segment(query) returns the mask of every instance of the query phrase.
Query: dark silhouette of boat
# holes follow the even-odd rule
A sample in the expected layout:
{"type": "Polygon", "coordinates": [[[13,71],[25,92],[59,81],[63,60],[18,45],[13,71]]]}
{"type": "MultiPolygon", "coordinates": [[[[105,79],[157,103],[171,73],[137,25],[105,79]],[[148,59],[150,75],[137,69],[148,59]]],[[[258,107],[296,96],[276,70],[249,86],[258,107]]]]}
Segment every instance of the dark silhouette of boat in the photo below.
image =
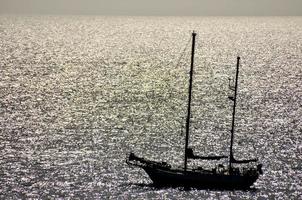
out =
{"type": "Polygon", "coordinates": [[[240,57],[237,57],[237,62],[235,84],[234,86],[229,85],[230,90],[234,91],[234,95],[228,98],[233,102],[232,125],[231,134],[230,149],[229,156],[200,156],[194,155],[193,150],[188,147],[190,123],[191,101],[193,76],[195,41],[196,33],[192,32],[192,39],[191,64],[190,73],[189,88],[188,107],[186,123],[185,151],[184,156],[184,168],[174,168],[165,162],[151,161],[137,156],[133,153],[130,154],[126,161],[129,165],[139,167],[145,170],[153,182],[154,185],[159,186],[177,186],[201,188],[230,189],[249,189],[262,173],[262,164],[256,164],[257,159],[241,160],[236,160],[233,155],[234,126],[238,85],[238,78],[240,57]],[[227,167],[221,164],[218,165],[211,169],[203,169],[202,167],[194,168],[188,168],[187,165],[188,159],[213,160],[219,160],[225,158],[229,158],[229,163],[227,167]],[[256,163],[251,167],[235,167],[234,164],[243,164],[252,163],[252,162],[256,163]]]}

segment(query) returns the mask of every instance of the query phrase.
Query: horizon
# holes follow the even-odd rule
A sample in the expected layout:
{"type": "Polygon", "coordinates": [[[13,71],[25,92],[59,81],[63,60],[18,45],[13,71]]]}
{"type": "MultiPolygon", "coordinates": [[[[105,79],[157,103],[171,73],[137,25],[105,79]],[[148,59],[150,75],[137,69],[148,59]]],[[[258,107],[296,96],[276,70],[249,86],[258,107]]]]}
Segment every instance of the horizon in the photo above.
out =
{"type": "Polygon", "coordinates": [[[41,15],[92,15],[115,16],[302,16],[302,0],[290,0],[286,1],[282,0],[253,0],[255,1],[244,0],[189,0],[185,2],[181,0],[167,0],[163,1],[157,0],[150,1],[146,0],[86,0],[55,0],[51,1],[43,0],[28,0],[25,2],[17,0],[0,0],[0,14],[41,15]]]}

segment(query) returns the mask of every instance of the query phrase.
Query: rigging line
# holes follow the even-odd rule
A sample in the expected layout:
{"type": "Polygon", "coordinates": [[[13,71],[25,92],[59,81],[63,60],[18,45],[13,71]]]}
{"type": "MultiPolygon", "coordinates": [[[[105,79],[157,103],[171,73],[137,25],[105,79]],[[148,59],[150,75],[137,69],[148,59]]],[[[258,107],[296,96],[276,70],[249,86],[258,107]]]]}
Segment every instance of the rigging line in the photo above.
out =
{"type": "MultiPolygon", "coordinates": [[[[177,63],[175,67],[178,67],[182,58],[183,58],[188,47],[190,43],[191,39],[191,37],[190,37],[185,47],[181,53],[181,56],[178,58],[177,63]]],[[[157,64],[152,65],[152,67],[154,66],[158,66],[163,63],[165,62],[163,61],[161,61],[157,64]]],[[[165,65],[165,67],[170,65],[173,61],[173,60],[169,62],[165,65]]]]}
{"type": "MultiPolygon", "coordinates": [[[[162,38],[159,43],[158,45],[157,43],[157,48],[159,49],[164,39],[165,38],[162,38]]],[[[158,66],[160,66],[158,65],[162,63],[162,61],[157,65],[155,64],[151,65],[151,67],[158,66]]]]}
{"type": "Polygon", "coordinates": [[[191,42],[191,37],[190,37],[185,47],[182,52],[180,57],[179,58],[175,67],[175,68],[179,66],[181,60],[184,56],[188,46],[189,46],[190,40],[191,42]]]}

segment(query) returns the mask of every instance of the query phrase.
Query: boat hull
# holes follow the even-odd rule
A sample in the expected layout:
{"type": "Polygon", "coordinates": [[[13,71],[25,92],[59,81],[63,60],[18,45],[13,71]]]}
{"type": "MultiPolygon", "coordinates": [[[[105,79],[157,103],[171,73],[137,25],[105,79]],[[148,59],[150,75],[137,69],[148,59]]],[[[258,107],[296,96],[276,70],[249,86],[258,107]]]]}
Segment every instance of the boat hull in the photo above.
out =
{"type": "Polygon", "coordinates": [[[187,187],[206,188],[229,189],[249,189],[258,178],[258,174],[254,175],[239,175],[219,174],[208,172],[192,171],[188,171],[168,169],[163,169],[148,167],[143,167],[143,168],[156,186],[182,186],[187,187]]]}

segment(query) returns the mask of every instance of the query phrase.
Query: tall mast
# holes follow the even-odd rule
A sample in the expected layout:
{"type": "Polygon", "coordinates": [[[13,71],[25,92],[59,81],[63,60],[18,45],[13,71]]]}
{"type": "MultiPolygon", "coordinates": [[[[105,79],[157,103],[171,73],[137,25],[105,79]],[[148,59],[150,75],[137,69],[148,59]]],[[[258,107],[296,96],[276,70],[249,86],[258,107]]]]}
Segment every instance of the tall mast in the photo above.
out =
{"type": "Polygon", "coordinates": [[[235,84],[234,93],[234,97],[229,98],[232,100],[233,100],[233,109],[232,120],[231,137],[230,151],[229,162],[229,170],[231,173],[232,163],[233,159],[234,161],[233,152],[233,148],[234,132],[235,117],[236,107],[237,92],[238,86],[238,79],[239,69],[240,57],[237,57],[237,61],[236,74],[235,84]]]}
{"type": "Polygon", "coordinates": [[[190,121],[191,103],[192,90],[193,74],[194,60],[195,44],[195,40],[196,34],[193,30],[192,37],[192,43],[191,60],[190,76],[189,85],[189,89],[188,106],[187,116],[186,125],[186,129],[185,146],[185,152],[184,167],[185,172],[187,169],[187,158],[188,152],[187,154],[188,147],[189,135],[190,121]]]}

